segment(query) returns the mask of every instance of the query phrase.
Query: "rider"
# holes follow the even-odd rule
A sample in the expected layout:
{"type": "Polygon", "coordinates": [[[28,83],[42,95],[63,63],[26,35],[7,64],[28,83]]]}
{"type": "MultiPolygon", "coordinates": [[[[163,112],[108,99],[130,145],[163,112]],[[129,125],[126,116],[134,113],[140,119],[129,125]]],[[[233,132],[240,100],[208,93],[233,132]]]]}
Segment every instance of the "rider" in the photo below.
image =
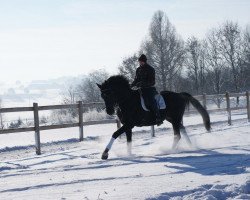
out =
{"type": "Polygon", "coordinates": [[[154,97],[157,93],[155,86],[154,88],[155,82],[155,72],[154,68],[150,66],[147,62],[147,58],[143,53],[139,58],[138,60],[140,65],[137,69],[135,78],[131,85],[131,87],[137,86],[137,87],[141,89],[142,95],[144,99],[145,103],[149,108],[149,109],[155,116],[157,126],[158,125],[162,124],[162,120],[161,119],[160,114],[156,101],[154,97]]]}

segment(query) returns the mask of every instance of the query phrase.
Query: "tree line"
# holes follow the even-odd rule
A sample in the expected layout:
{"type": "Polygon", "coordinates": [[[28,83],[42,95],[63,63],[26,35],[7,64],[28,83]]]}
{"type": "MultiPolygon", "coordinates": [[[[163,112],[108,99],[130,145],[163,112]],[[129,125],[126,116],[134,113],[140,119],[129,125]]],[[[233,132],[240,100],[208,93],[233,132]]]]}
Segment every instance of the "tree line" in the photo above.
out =
{"type": "MultiPolygon", "coordinates": [[[[219,94],[227,91],[232,92],[240,92],[249,90],[250,86],[250,26],[244,28],[240,27],[237,22],[227,21],[217,27],[211,28],[203,39],[192,36],[185,40],[178,34],[174,26],[163,11],[156,11],[153,16],[149,28],[148,36],[142,42],[139,50],[132,55],[123,59],[118,69],[119,73],[127,77],[131,83],[134,78],[136,69],[138,66],[138,56],[143,53],[147,55],[149,64],[154,67],[156,74],[156,86],[158,91],[169,90],[179,92],[188,92],[194,95],[205,93],[210,94],[219,94]]],[[[69,88],[64,98],[64,102],[67,103],[78,100],[85,102],[101,101],[99,89],[96,87],[96,83],[100,83],[109,77],[109,73],[104,70],[98,70],[91,73],[79,84],[69,88]]]]}
{"type": "Polygon", "coordinates": [[[195,95],[204,93],[211,94],[219,94],[226,91],[235,92],[239,92],[244,91],[250,88],[250,26],[243,29],[235,22],[227,21],[217,27],[211,29],[207,32],[206,37],[202,39],[192,36],[185,41],[178,35],[174,26],[169,20],[166,14],[162,11],[158,11],[154,14],[150,24],[148,37],[142,43],[139,51],[124,59],[119,69],[119,72],[132,80],[135,75],[135,71],[138,65],[137,62],[138,55],[144,53],[148,56],[148,61],[156,70],[157,90],[185,91],[195,95]]]}
{"type": "MultiPolygon", "coordinates": [[[[149,64],[154,67],[156,74],[156,86],[158,91],[169,90],[179,92],[188,92],[194,95],[206,93],[207,94],[219,94],[227,92],[242,92],[250,89],[250,24],[242,29],[237,22],[227,21],[209,30],[204,38],[201,39],[193,36],[185,40],[178,34],[174,26],[163,11],[156,11],[153,15],[147,36],[142,42],[137,52],[123,59],[118,69],[118,73],[127,77],[130,82],[134,80],[136,69],[138,66],[138,56],[143,53],[147,55],[149,64]]],[[[82,101],[85,103],[102,101],[99,89],[95,83],[101,83],[111,75],[105,69],[93,71],[83,78],[81,82],[67,87],[63,92],[63,103],[68,104],[78,101],[82,101]]],[[[55,112],[53,116],[67,115],[68,112],[73,116],[77,116],[77,111],[73,109],[69,110],[62,110],[61,113],[55,112]]],[[[4,127],[3,119],[4,115],[0,114],[0,129],[4,127]]],[[[217,98],[215,102],[219,108],[222,100],[217,98]]],[[[0,98],[0,109],[2,103],[0,98]]]]}

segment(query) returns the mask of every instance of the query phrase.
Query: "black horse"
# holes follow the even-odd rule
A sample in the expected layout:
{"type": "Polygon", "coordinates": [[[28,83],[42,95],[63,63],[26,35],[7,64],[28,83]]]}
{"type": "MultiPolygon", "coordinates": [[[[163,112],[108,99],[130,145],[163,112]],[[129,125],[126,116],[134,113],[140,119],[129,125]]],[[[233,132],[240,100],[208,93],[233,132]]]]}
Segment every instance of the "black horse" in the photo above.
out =
{"type": "MultiPolygon", "coordinates": [[[[117,109],[117,114],[119,118],[123,125],[121,128],[114,132],[109,143],[104,151],[102,155],[102,159],[108,159],[108,153],[115,139],[122,134],[126,132],[127,142],[128,146],[131,146],[132,138],[132,131],[133,127],[138,126],[147,126],[156,125],[154,115],[150,112],[144,111],[141,105],[140,98],[140,94],[139,90],[132,90],[127,79],[124,76],[118,75],[116,76],[112,76],[103,83],[101,85],[97,84],[101,91],[101,95],[104,100],[107,114],[112,115],[117,109]]],[[[176,148],[177,144],[181,137],[180,133],[180,129],[182,129],[186,136],[185,128],[182,123],[182,120],[184,113],[186,105],[190,102],[198,111],[201,115],[206,129],[210,131],[210,119],[208,114],[205,108],[197,100],[187,93],[178,93],[167,91],[162,91],[160,94],[162,95],[166,103],[166,109],[160,111],[161,116],[162,120],[167,120],[172,124],[174,131],[174,137],[173,148],[176,148]]]]}

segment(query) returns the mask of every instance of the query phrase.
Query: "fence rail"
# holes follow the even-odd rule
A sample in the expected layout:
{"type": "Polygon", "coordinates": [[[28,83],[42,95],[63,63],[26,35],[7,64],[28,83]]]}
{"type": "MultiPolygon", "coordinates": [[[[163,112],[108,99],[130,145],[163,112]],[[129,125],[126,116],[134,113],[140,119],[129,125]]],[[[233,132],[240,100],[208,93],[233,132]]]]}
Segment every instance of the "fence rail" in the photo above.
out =
{"type": "MultiPolygon", "coordinates": [[[[40,131],[47,130],[64,128],[79,127],[79,141],[83,141],[84,137],[84,132],[83,127],[89,125],[103,124],[116,123],[118,130],[121,126],[121,122],[117,119],[112,119],[97,121],[93,121],[83,122],[83,109],[96,106],[104,106],[104,103],[100,102],[96,102],[83,104],[80,100],[77,104],[57,105],[38,106],[38,103],[33,103],[33,107],[24,107],[2,108],[0,109],[0,113],[24,112],[33,112],[34,116],[34,127],[22,128],[8,129],[4,129],[0,130],[0,134],[5,134],[22,132],[26,132],[35,131],[35,142],[36,152],[39,156],[41,154],[40,131]],[[49,125],[41,126],[39,123],[39,111],[51,110],[58,109],[73,109],[71,108],[78,109],[79,123],[72,123],[56,125],[49,125]]],[[[220,109],[211,109],[207,111],[210,113],[221,111],[227,111],[228,115],[228,124],[230,125],[232,124],[231,113],[234,110],[247,109],[247,118],[250,123],[250,109],[249,92],[241,93],[227,93],[225,94],[208,95],[204,94],[195,96],[194,97],[201,101],[204,107],[207,108],[207,100],[219,98],[226,98],[226,108],[220,109]],[[241,97],[246,96],[246,106],[236,107],[231,107],[230,97],[241,97]]],[[[155,134],[154,126],[152,126],[151,128],[152,138],[155,134]]],[[[190,111],[187,113],[193,113],[197,111],[190,111]]]]}

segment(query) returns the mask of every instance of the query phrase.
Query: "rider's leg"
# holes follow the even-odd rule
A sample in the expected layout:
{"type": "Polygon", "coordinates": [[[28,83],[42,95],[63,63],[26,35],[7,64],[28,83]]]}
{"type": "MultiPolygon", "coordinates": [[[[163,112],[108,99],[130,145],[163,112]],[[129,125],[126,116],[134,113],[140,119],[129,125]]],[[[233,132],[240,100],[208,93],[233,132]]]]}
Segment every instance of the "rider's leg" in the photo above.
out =
{"type": "Polygon", "coordinates": [[[156,124],[158,125],[162,124],[162,120],[160,114],[159,107],[158,109],[157,103],[155,99],[155,96],[157,93],[155,89],[156,88],[145,88],[143,89],[142,90],[142,95],[144,99],[146,105],[149,109],[154,115],[156,120],[156,124]]]}
{"type": "Polygon", "coordinates": [[[152,102],[152,108],[151,108],[153,112],[155,115],[156,120],[156,124],[158,125],[162,124],[162,120],[161,117],[160,112],[155,99],[153,99],[152,102]]]}

